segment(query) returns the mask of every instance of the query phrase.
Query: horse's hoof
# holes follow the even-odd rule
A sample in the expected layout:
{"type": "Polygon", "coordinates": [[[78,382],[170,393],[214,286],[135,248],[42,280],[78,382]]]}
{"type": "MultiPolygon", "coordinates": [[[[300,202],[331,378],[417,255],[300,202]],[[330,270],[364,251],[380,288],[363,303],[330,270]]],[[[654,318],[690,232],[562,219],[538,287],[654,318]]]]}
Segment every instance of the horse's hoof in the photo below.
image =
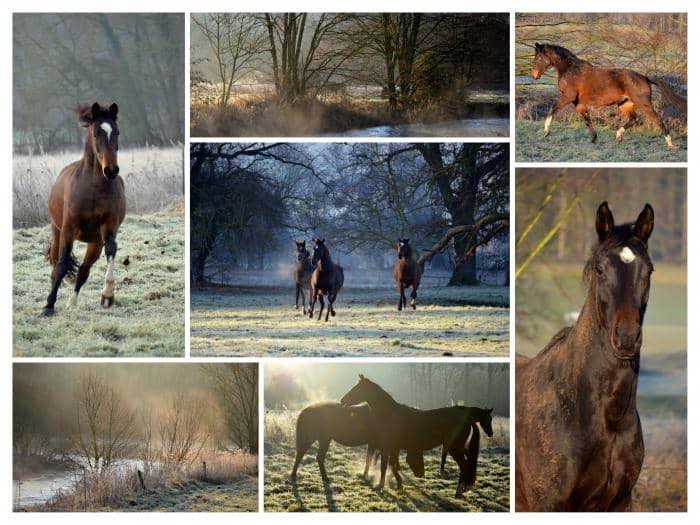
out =
{"type": "Polygon", "coordinates": [[[103,295],[102,294],[100,303],[102,307],[107,308],[109,308],[113,306],[114,302],[114,296],[108,297],[107,297],[103,295]]]}
{"type": "Polygon", "coordinates": [[[335,317],[336,314],[335,311],[331,311],[331,316],[334,317],[335,317]]]}
{"type": "Polygon", "coordinates": [[[55,312],[53,307],[49,307],[47,306],[48,307],[44,307],[42,311],[42,316],[44,317],[48,317],[53,316],[55,312]]]}
{"type": "Polygon", "coordinates": [[[550,134],[550,131],[546,131],[544,134],[544,138],[546,139],[550,134]]]}
{"type": "Polygon", "coordinates": [[[591,137],[591,143],[596,143],[597,139],[597,135],[595,135],[591,137]]]}

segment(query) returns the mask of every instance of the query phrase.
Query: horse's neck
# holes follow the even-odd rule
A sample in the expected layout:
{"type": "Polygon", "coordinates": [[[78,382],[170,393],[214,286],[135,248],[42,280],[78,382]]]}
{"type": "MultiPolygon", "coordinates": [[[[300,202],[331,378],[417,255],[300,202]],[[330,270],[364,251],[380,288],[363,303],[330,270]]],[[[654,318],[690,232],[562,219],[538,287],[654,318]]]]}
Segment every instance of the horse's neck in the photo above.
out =
{"type": "Polygon", "coordinates": [[[378,386],[376,386],[373,399],[367,403],[374,409],[378,411],[392,410],[399,406],[400,406],[393,398],[390,394],[385,391],[378,386]]]}
{"type": "Polygon", "coordinates": [[[563,57],[559,55],[555,55],[555,58],[552,63],[557,72],[558,76],[560,76],[567,72],[571,67],[575,59],[568,57],[563,57]]]}
{"type": "Polygon", "coordinates": [[[81,161],[81,174],[83,174],[87,177],[92,177],[95,175],[100,175],[100,167],[94,152],[93,146],[89,138],[86,137],[83,154],[81,161]]]}
{"type": "MultiPolygon", "coordinates": [[[[598,323],[595,298],[592,285],[581,313],[566,339],[561,344],[566,353],[564,361],[568,364],[564,371],[569,377],[570,384],[584,384],[591,402],[597,403],[602,408],[609,423],[618,425],[627,417],[629,421],[636,420],[636,394],[638,378],[638,362],[622,360],[615,357],[609,345],[609,333],[598,323]]],[[[580,399],[584,402],[590,401],[580,399]]]]}
{"type": "Polygon", "coordinates": [[[322,272],[329,272],[332,270],[333,262],[328,252],[325,252],[319,259],[318,263],[319,267],[322,272]]]}

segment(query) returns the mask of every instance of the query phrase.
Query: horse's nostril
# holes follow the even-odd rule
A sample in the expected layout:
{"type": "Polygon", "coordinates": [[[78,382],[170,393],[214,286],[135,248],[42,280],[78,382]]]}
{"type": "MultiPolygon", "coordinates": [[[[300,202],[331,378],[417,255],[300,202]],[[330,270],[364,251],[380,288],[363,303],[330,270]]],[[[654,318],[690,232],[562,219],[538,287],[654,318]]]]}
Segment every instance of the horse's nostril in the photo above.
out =
{"type": "Polygon", "coordinates": [[[119,174],[119,166],[115,166],[112,170],[112,174],[115,176],[119,174]]]}

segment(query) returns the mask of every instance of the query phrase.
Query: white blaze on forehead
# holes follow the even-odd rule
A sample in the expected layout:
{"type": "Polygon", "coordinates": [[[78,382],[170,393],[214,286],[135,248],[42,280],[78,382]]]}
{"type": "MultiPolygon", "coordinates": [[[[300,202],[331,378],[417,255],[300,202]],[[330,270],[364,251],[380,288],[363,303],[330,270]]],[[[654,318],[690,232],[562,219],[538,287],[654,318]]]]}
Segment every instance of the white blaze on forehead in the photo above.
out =
{"type": "Polygon", "coordinates": [[[110,140],[112,131],[112,127],[109,123],[105,122],[104,122],[100,124],[100,127],[107,135],[108,140],[110,140]]]}
{"type": "Polygon", "coordinates": [[[620,252],[620,258],[624,263],[628,264],[635,260],[636,256],[630,248],[625,246],[620,252]]]}

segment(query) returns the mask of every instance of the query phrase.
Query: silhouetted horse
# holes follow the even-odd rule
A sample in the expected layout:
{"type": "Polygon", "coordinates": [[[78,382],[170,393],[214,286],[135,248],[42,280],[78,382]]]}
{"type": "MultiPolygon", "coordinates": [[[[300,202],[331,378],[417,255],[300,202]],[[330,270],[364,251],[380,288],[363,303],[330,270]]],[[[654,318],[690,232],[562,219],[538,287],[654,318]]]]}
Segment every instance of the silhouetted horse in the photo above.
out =
{"type": "Polygon", "coordinates": [[[306,306],[305,295],[309,293],[310,287],[311,276],[313,272],[314,268],[310,260],[310,254],[306,248],[306,241],[295,241],[296,245],[296,261],[292,272],[296,287],[295,308],[298,309],[299,298],[301,297],[302,303],[302,311],[306,312],[306,306]]]}
{"type": "Polygon", "coordinates": [[[644,455],[642,430],[636,406],[636,396],[642,339],[642,325],[649,295],[652,266],[647,246],[654,225],[654,214],[650,204],[646,205],[635,223],[616,226],[607,204],[603,202],[597,210],[596,227],[599,241],[585,267],[584,276],[588,281],[588,293],[580,315],[573,326],[560,331],[540,353],[530,360],[516,360],[516,511],[617,511],[626,509],[641,469],[644,455]]]}
{"type": "Polygon", "coordinates": [[[82,159],[67,166],[61,171],[51,190],[48,203],[48,209],[51,221],[51,243],[49,251],[49,259],[52,266],[52,288],[43,311],[44,316],[53,314],[58,290],[65,275],[75,275],[77,264],[72,253],[73,244],[76,240],[87,243],[85,258],[77,270],[74,291],[68,306],[76,306],[79,291],[87,279],[92,265],[98,260],[104,246],[107,260],[107,268],[100,303],[106,307],[112,307],[114,300],[114,282],[113,270],[117,248],[116,238],[119,227],[124,220],[126,205],[123,180],[119,176],[117,157],[119,130],[117,126],[118,105],[113,104],[107,109],[96,103],[89,107],[79,107],[78,112],[79,122],[86,130],[86,139],[82,159]]]}
{"type": "Polygon", "coordinates": [[[415,311],[416,305],[417,292],[423,272],[423,263],[418,263],[410,243],[410,238],[403,238],[398,240],[397,247],[397,253],[398,259],[394,265],[393,276],[400,293],[398,308],[399,311],[406,307],[406,299],[404,289],[408,287],[412,288],[411,297],[411,306],[415,311]]]}
{"type": "Polygon", "coordinates": [[[455,406],[429,410],[421,410],[400,404],[378,385],[360,375],[357,384],[340,400],[344,407],[366,402],[370,408],[370,431],[375,441],[375,446],[381,453],[381,477],[378,488],[383,488],[385,482],[386,466],[390,464],[400,490],[402,486],[400,475],[394,468],[394,462],[390,459],[398,457],[400,450],[419,451],[429,450],[440,445],[452,456],[459,465],[460,473],[455,495],[458,497],[469,489],[475,481],[477,455],[465,456],[465,445],[472,425],[478,422],[489,437],[493,436],[491,410],[473,407],[455,406]]]}
{"type": "Polygon", "coordinates": [[[343,285],[344,281],[344,271],[342,267],[332,261],[329,251],[325,244],[325,239],[313,239],[313,252],[311,263],[314,267],[310,284],[309,310],[308,313],[310,318],[313,318],[313,312],[317,297],[320,303],[320,308],[318,316],[318,320],[320,320],[324,309],[324,295],[328,295],[328,308],[326,314],[326,323],[329,319],[329,314],[335,317],[335,312],[333,306],[337,296],[343,285]]]}
{"type": "Polygon", "coordinates": [[[544,126],[545,137],[549,136],[551,123],[557,112],[570,104],[574,105],[576,110],[582,117],[589,131],[592,143],[598,138],[587,110],[591,106],[606,106],[617,105],[625,120],[617,132],[616,137],[618,143],[622,140],[625,131],[638,122],[637,112],[641,113],[650,123],[658,127],[663,134],[669,149],[675,149],[670,134],[652,105],[652,84],[657,85],[665,99],[677,109],[684,111],[685,100],[673,91],[670,85],[660,79],[653,79],[628,69],[610,69],[598,67],[577,57],[570,51],[560,46],[536,43],[534,60],[531,73],[533,78],[538,79],[550,66],[557,70],[558,78],[559,99],[549,111],[544,126]]]}

